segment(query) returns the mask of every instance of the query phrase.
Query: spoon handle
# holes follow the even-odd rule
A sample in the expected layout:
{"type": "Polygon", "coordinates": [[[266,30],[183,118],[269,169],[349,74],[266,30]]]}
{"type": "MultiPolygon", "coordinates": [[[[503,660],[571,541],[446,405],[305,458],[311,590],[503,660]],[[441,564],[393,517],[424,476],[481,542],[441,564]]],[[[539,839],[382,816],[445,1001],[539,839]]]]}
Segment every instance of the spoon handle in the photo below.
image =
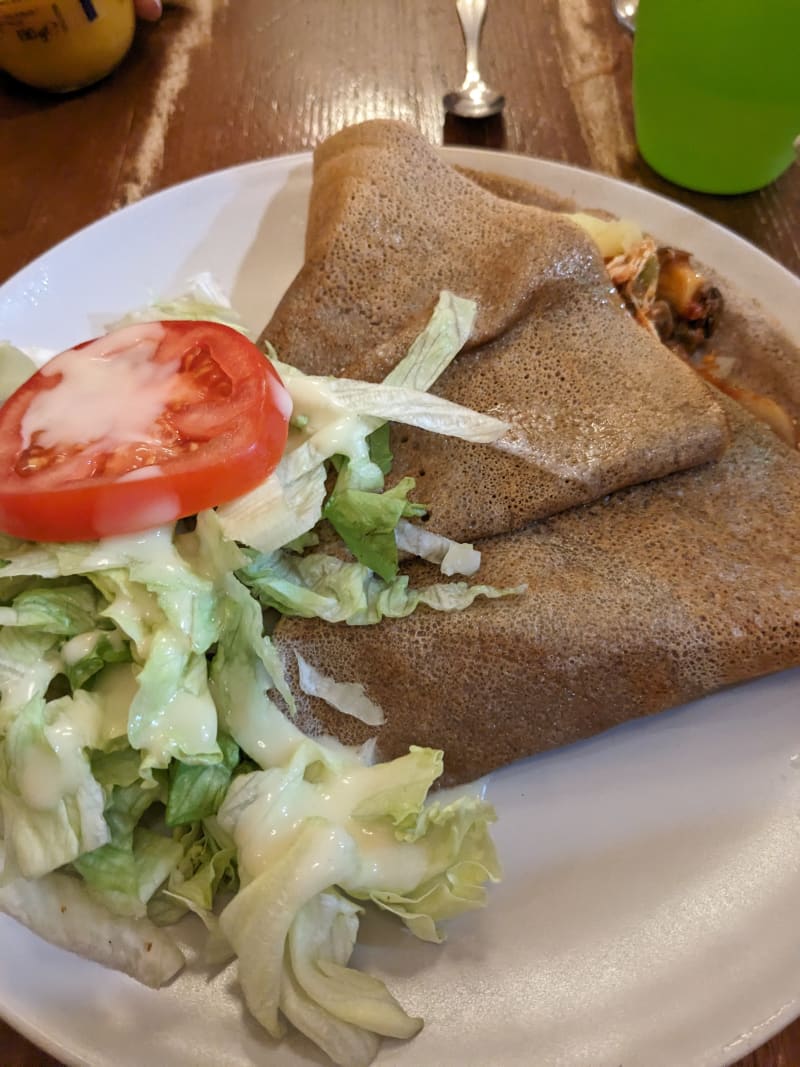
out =
{"type": "Polygon", "coordinates": [[[619,23],[632,33],[635,32],[636,17],[639,0],[612,0],[612,8],[619,23]]]}
{"type": "Polygon", "coordinates": [[[487,0],[456,0],[456,6],[464,37],[466,49],[466,83],[480,80],[478,61],[479,42],[483,23],[486,14],[487,0]]]}

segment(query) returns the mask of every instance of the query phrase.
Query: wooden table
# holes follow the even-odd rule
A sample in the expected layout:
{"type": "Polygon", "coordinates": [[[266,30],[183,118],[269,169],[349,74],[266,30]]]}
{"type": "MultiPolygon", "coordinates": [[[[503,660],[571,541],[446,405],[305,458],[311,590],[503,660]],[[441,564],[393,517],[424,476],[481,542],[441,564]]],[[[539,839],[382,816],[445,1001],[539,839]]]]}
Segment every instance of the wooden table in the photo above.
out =
{"type": "MultiPolygon", "coordinates": [[[[478,144],[572,163],[635,181],[672,197],[742,234],[796,273],[800,273],[800,167],[795,166],[770,188],[747,196],[724,198],[688,193],[658,178],[637,155],[632,126],[630,37],[613,21],[608,0],[493,0],[484,35],[485,74],[490,83],[504,88],[508,103],[503,119],[477,124],[443,118],[441,93],[463,77],[463,49],[452,0],[230,0],[183,0],[168,9],[159,25],[140,25],[132,52],[111,79],[93,89],[64,98],[39,95],[0,77],[0,281],[80,227],[155,190],[224,166],[309,148],[345,124],[373,117],[400,117],[416,125],[432,142],[478,144]]],[[[796,1067],[800,1062],[800,1022],[742,1061],[739,1067],[796,1067]]],[[[13,1067],[56,1063],[0,1023],[0,1064],[13,1067]]]]}

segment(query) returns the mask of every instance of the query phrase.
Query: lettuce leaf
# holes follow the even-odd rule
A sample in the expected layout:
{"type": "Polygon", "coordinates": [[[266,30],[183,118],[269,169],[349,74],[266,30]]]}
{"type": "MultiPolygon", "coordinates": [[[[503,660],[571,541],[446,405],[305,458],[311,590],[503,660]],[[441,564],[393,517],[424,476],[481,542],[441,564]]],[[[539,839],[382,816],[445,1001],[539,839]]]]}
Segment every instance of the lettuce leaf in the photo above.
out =
{"type": "Polygon", "coordinates": [[[216,813],[228,789],[232,775],[240,760],[239,747],[233,739],[221,733],[217,739],[222,755],[221,762],[202,765],[193,765],[175,760],[171,763],[169,771],[169,792],[165,817],[168,826],[173,827],[198,821],[216,813]]]}
{"type": "Polygon", "coordinates": [[[221,915],[221,928],[238,957],[239,980],[250,1012],[276,1039],[284,1034],[284,1027],[279,1019],[279,1011],[286,938],[298,911],[318,894],[336,883],[353,862],[354,844],[344,832],[332,828],[322,820],[304,820],[294,840],[237,894],[221,915]]]}
{"type": "Polygon", "coordinates": [[[217,710],[208,687],[206,657],[191,652],[183,636],[165,628],[156,633],[149,656],[137,679],[138,689],[129,710],[128,737],[131,746],[139,750],[142,756],[142,771],[167,767],[173,756],[188,761],[205,763],[220,761],[221,754],[217,741],[217,710]]]}
{"type": "Polygon", "coordinates": [[[37,369],[36,363],[26,354],[7,341],[0,340],[0,404],[4,403],[16,389],[35,373],[37,369]]]}
{"type": "Polygon", "coordinates": [[[74,636],[91,630],[95,627],[99,608],[99,599],[93,587],[85,582],[73,582],[57,586],[40,586],[27,589],[14,598],[12,604],[13,618],[9,615],[3,615],[3,625],[35,629],[43,633],[65,636],[74,636]]]}
{"type": "Polygon", "coordinates": [[[430,531],[421,526],[401,519],[395,532],[398,550],[406,551],[437,565],[445,577],[457,574],[471,576],[477,572],[480,566],[481,554],[471,544],[461,543],[430,531]]]}
{"type": "Polygon", "coordinates": [[[154,989],[164,985],[184,966],[184,956],[171,937],[146,919],[121,918],[114,915],[90,893],[81,881],[67,874],[55,873],[30,879],[19,878],[0,887],[0,910],[27,926],[50,942],[127,974],[154,989]]]}
{"type": "Polygon", "coordinates": [[[91,582],[103,594],[105,606],[100,613],[100,619],[110,621],[129,643],[132,654],[139,664],[146,660],[155,631],[167,625],[166,618],[153,594],[148,590],[131,579],[126,569],[118,568],[89,574],[91,582]]]}
{"type": "Polygon", "coordinates": [[[0,630],[0,731],[5,730],[22,709],[35,699],[44,697],[52,680],[60,670],[61,664],[57,649],[58,639],[56,635],[34,632],[3,626],[0,630]]]}
{"type": "Polygon", "coordinates": [[[211,912],[219,891],[234,891],[239,887],[236,860],[236,850],[232,841],[217,827],[206,821],[196,822],[176,832],[175,839],[179,844],[182,852],[180,859],[171,873],[163,894],[175,904],[198,915],[209,929],[216,933],[217,919],[211,912]]]}
{"type": "Polygon", "coordinates": [[[3,818],[4,836],[11,868],[26,878],[38,878],[68,863],[87,850],[98,847],[106,838],[102,816],[103,792],[88,782],[59,801],[54,807],[46,809],[33,808],[22,800],[17,792],[4,788],[0,792],[0,809],[3,818]]]}
{"type": "Polygon", "coordinates": [[[395,578],[398,568],[398,557],[395,531],[400,518],[423,515],[426,508],[407,499],[408,494],[415,486],[414,478],[404,478],[392,489],[379,494],[351,488],[340,489],[338,483],[323,509],[323,517],[329,521],[357,560],[388,582],[395,578]]]}
{"type": "Polygon", "coordinates": [[[74,696],[46,702],[41,696],[34,697],[10,723],[0,755],[0,803],[5,841],[16,868],[26,878],[38,877],[71,861],[83,853],[99,847],[109,840],[109,831],[103,816],[104,798],[102,789],[93,777],[86,750],[98,744],[101,732],[99,704],[90,695],[82,691],[74,696]]]}
{"type": "Polygon", "coordinates": [[[73,692],[84,687],[87,682],[98,674],[107,664],[129,663],[133,661],[130,649],[117,630],[109,631],[97,629],[77,636],[73,641],[67,642],[62,646],[61,653],[63,661],[63,668],[73,692]]]}
{"type": "Polygon", "coordinates": [[[469,338],[477,312],[477,304],[473,301],[459,297],[447,291],[442,291],[427,326],[412,344],[407,354],[386,377],[385,384],[425,391],[430,389],[464,346],[469,338]]]}
{"type": "Polygon", "coordinates": [[[139,778],[140,756],[135,750],[127,746],[107,752],[94,752],[91,759],[92,773],[95,779],[109,791],[116,785],[126,787],[133,785],[139,778]]]}
{"type": "Polygon", "coordinates": [[[276,553],[254,557],[238,574],[265,607],[273,608],[285,615],[308,618],[315,617],[330,622],[345,622],[350,625],[367,625],[377,623],[384,617],[398,618],[408,616],[422,604],[439,611],[465,610],[479,596],[494,598],[521,594],[526,586],[499,588],[480,584],[470,585],[463,582],[437,583],[421,589],[410,589],[408,576],[400,575],[386,583],[363,564],[344,561],[325,553],[313,552],[299,557],[292,553],[276,553]]]}
{"type": "Polygon", "coordinates": [[[341,378],[318,379],[330,395],[344,410],[373,419],[383,419],[412,426],[442,435],[455,437],[478,443],[493,443],[509,430],[509,424],[493,416],[481,413],[430,393],[395,385],[388,384],[388,380],[378,384],[341,378]]]}
{"type": "Polygon", "coordinates": [[[367,436],[367,442],[370,461],[375,464],[384,476],[392,470],[393,456],[390,445],[390,424],[387,422],[380,426],[367,436]]]}
{"type": "Polygon", "coordinates": [[[293,477],[279,466],[278,470],[251,492],[217,509],[217,515],[226,536],[232,541],[238,541],[264,552],[273,551],[309,533],[320,519],[325,495],[325,468],[321,462],[293,477]]]}
{"type": "Polygon", "coordinates": [[[371,900],[381,908],[398,916],[415,935],[424,941],[441,942],[444,937],[437,924],[469,910],[485,906],[487,902],[486,882],[499,882],[501,870],[487,827],[495,820],[494,812],[478,798],[465,797],[454,803],[443,806],[435,803],[422,810],[411,826],[398,827],[398,836],[409,842],[424,841],[429,857],[429,866],[426,879],[411,893],[374,889],[366,891],[353,886],[348,889],[355,898],[371,900]]]}
{"type": "Polygon", "coordinates": [[[158,835],[159,842],[140,832],[140,821],[155,803],[163,804],[166,798],[166,788],[163,782],[145,787],[145,781],[138,779],[129,786],[113,786],[104,813],[110,836],[108,843],[77,858],[74,862],[74,868],[92,888],[100,893],[112,912],[124,914],[144,914],[143,906],[180,857],[181,851],[170,839],[158,835]],[[152,884],[155,867],[164,872],[156,884],[152,884]]]}
{"type": "Polygon", "coordinates": [[[185,291],[171,298],[157,300],[153,304],[129,313],[121,319],[109,324],[108,331],[141,322],[169,320],[197,320],[218,322],[232,327],[243,333],[248,333],[238,315],[231,306],[226,296],[210,273],[204,272],[193,278],[185,291]]]}
{"type": "Polygon", "coordinates": [[[337,1064],[369,1063],[377,1048],[373,1035],[412,1036],[422,1023],[409,1017],[380,982],[347,967],[356,938],[358,910],[343,894],[371,901],[399,915],[413,933],[430,940],[440,939],[437,921],[484,903],[484,882],[500,873],[487,831],[495,813],[479,798],[464,796],[447,805],[425,804],[429,788],[442,770],[442,752],[415,748],[404,758],[368,767],[349,751],[336,752],[306,738],[282,764],[236,778],[218,815],[220,824],[237,844],[242,887],[221,916],[221,928],[239,958],[239,980],[251,1011],[273,1036],[281,1036],[283,1015],[319,1043],[337,1064]]]}
{"type": "Polygon", "coordinates": [[[355,1067],[366,1067],[377,1052],[377,1035],[406,1039],[413,1037],[422,1027],[422,1020],[408,1016],[381,981],[347,966],[355,944],[358,928],[358,907],[338,892],[331,890],[318,894],[298,911],[288,933],[288,959],[281,987],[280,1008],[288,1019],[325,1051],[334,1063],[355,1067]]]}
{"type": "Polygon", "coordinates": [[[302,692],[319,698],[344,714],[350,715],[371,726],[381,726],[385,720],[383,710],[367,696],[363,684],[352,682],[338,682],[329,676],[324,675],[307,662],[299,652],[295,651],[298,670],[298,683],[302,692]]]}

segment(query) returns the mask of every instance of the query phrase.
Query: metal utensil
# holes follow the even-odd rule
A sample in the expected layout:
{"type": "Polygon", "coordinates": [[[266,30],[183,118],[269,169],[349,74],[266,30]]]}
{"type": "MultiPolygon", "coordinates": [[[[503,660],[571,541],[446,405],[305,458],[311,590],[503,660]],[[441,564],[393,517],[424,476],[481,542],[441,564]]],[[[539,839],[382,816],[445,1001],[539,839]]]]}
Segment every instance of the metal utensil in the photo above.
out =
{"type": "Polygon", "coordinates": [[[612,7],[617,20],[627,29],[633,33],[635,30],[635,23],[639,0],[612,0],[612,7]]]}
{"type": "Polygon", "coordinates": [[[487,0],[456,0],[456,7],[463,33],[466,47],[466,72],[464,81],[460,88],[448,92],[442,99],[446,110],[463,118],[485,118],[498,113],[504,108],[505,96],[486,85],[480,73],[478,61],[479,44],[482,27],[486,14],[487,0]]]}

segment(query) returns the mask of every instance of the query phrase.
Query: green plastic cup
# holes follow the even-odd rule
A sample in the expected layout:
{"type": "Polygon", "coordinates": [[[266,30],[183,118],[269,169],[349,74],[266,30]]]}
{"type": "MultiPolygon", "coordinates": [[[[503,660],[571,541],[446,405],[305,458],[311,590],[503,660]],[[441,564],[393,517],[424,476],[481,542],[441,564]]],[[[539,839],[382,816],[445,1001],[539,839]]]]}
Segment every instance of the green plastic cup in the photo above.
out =
{"type": "Polygon", "coordinates": [[[702,192],[729,194],[749,192],[769,184],[791,164],[795,156],[794,141],[800,132],[800,0],[639,0],[634,43],[633,89],[636,135],[641,155],[659,174],[681,186],[702,192]]]}

